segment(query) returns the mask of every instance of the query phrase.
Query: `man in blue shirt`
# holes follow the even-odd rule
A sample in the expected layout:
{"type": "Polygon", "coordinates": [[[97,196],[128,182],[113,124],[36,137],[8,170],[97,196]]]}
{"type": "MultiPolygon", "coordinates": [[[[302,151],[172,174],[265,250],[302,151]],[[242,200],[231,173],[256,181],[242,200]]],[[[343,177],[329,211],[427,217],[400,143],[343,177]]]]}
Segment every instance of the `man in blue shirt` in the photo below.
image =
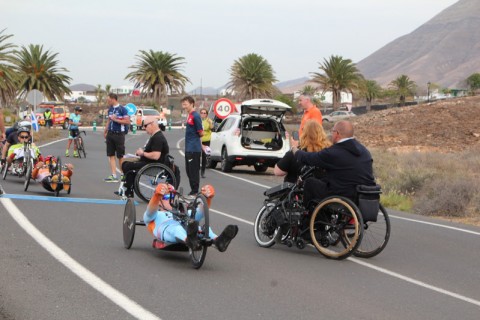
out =
{"type": "Polygon", "coordinates": [[[111,175],[104,179],[105,182],[117,182],[119,181],[116,175],[115,154],[118,159],[120,169],[122,168],[123,158],[125,151],[125,135],[130,124],[130,118],[127,109],[118,103],[118,97],[116,94],[110,93],[107,98],[107,102],[110,106],[108,113],[107,121],[104,132],[104,137],[106,141],[107,153],[109,160],[111,171],[111,175]]]}
{"type": "Polygon", "coordinates": [[[187,118],[185,136],[185,167],[191,189],[190,196],[197,194],[199,190],[200,172],[200,162],[202,149],[201,138],[203,135],[203,129],[201,117],[198,112],[194,111],[195,106],[195,102],[192,96],[186,96],[181,101],[182,107],[187,113],[187,118]]]}
{"type": "MultiPolygon", "coordinates": [[[[80,113],[82,112],[82,108],[80,106],[76,106],[74,109],[74,114],[70,115],[69,122],[69,135],[68,139],[67,148],[65,154],[66,157],[69,157],[69,149],[72,143],[73,139],[75,139],[79,134],[79,127],[81,124],[80,119],[81,121],[81,117],[80,113]]],[[[74,157],[78,157],[78,153],[76,144],[74,144],[74,151],[73,155],[74,157]]]]}

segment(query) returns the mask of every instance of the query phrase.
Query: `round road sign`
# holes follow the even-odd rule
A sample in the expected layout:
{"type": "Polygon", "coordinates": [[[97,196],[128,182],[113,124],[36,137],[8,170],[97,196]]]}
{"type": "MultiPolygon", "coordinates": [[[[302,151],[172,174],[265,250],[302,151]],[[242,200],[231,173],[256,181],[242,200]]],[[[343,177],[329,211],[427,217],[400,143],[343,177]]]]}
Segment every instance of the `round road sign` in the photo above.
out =
{"type": "Polygon", "coordinates": [[[135,114],[137,110],[137,107],[132,103],[127,103],[124,107],[126,108],[129,116],[131,116],[135,114]]]}
{"type": "Polygon", "coordinates": [[[228,99],[224,98],[220,98],[222,99],[217,100],[214,105],[214,112],[217,117],[221,119],[225,118],[235,110],[235,106],[233,102],[228,99]]]}

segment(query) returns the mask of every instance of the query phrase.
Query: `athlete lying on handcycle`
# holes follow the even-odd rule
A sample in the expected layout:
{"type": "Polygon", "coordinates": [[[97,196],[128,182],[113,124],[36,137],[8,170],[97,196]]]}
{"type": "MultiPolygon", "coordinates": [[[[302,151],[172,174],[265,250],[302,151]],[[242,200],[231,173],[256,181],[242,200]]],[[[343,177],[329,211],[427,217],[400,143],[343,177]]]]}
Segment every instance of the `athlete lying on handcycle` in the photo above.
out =
{"type": "Polygon", "coordinates": [[[73,173],[73,164],[65,164],[66,170],[61,167],[61,181],[58,174],[52,175],[52,169],[56,166],[57,162],[56,157],[50,155],[45,157],[45,161],[39,161],[35,166],[32,172],[32,178],[41,184],[47,191],[51,191],[53,192],[57,190],[62,189],[68,192],[70,188],[71,182],[71,177],[73,173]]]}
{"type": "MultiPolygon", "coordinates": [[[[199,230],[198,220],[202,219],[203,213],[201,205],[198,207],[195,217],[196,221],[192,223],[188,223],[188,227],[186,227],[174,218],[169,200],[171,196],[175,191],[172,185],[162,183],[157,186],[155,192],[150,201],[144,214],[144,221],[148,230],[156,239],[170,244],[179,243],[184,243],[190,248],[194,250],[199,247],[199,240],[197,235],[199,230]]],[[[209,236],[213,241],[213,245],[221,252],[226,251],[232,239],[236,236],[238,229],[238,225],[227,225],[218,237],[209,227],[209,236]]],[[[207,185],[201,188],[201,192],[207,199],[208,206],[210,207],[212,199],[216,193],[212,185],[207,185]]],[[[187,210],[187,216],[191,213],[187,210]]]]}

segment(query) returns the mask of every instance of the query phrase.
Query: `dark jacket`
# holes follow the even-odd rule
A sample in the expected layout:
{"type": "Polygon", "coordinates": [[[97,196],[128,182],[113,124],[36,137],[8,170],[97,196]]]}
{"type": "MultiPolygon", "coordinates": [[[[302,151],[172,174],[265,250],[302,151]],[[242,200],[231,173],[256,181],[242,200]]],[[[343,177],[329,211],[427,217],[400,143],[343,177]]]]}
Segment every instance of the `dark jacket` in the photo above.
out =
{"type": "Polygon", "coordinates": [[[327,185],[328,195],[338,195],[347,197],[353,199],[357,185],[375,185],[375,180],[373,174],[373,161],[370,152],[361,144],[355,139],[350,139],[340,143],[337,143],[330,147],[317,152],[307,152],[299,150],[295,155],[297,160],[303,164],[320,167],[326,170],[326,176],[322,179],[327,185]]]}

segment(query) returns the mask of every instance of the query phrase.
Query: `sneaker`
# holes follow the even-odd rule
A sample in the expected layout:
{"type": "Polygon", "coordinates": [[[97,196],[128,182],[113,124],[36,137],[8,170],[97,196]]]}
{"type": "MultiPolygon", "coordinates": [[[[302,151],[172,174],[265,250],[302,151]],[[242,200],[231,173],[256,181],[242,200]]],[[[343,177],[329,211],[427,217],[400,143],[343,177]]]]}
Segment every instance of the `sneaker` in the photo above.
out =
{"type": "Polygon", "coordinates": [[[79,156],[77,151],[75,151],[74,150],[73,155],[75,158],[79,157],[79,156]]]}
{"type": "Polygon", "coordinates": [[[66,150],[65,155],[67,157],[69,157],[69,150],[66,150]]]}
{"type": "Polygon", "coordinates": [[[108,177],[104,179],[104,182],[119,182],[119,181],[116,176],[112,175],[108,176],[108,177]]]}
{"type": "Polygon", "coordinates": [[[187,226],[187,233],[186,244],[190,249],[195,250],[199,248],[200,246],[199,240],[197,234],[198,236],[198,228],[199,226],[198,221],[194,220],[190,220],[187,226]]]}
{"type": "Polygon", "coordinates": [[[120,181],[125,181],[125,176],[122,174],[120,177],[120,181]]]}
{"type": "Polygon", "coordinates": [[[219,252],[225,252],[227,249],[232,239],[237,235],[238,231],[238,226],[236,225],[228,225],[222,232],[213,242],[213,243],[219,252]]]}

